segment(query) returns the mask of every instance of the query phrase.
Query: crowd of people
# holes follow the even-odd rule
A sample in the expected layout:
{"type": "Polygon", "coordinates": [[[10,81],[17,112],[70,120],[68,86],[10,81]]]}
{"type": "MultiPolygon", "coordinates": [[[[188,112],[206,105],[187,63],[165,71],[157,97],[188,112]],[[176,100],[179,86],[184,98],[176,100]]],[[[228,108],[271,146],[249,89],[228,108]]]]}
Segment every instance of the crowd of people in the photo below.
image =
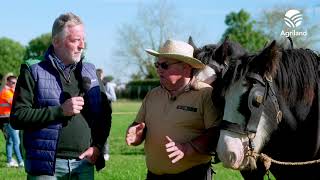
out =
{"type": "MultiPolygon", "coordinates": [[[[18,78],[12,75],[8,76],[1,92],[1,103],[2,113],[0,117],[7,144],[7,161],[8,167],[24,167],[27,174],[27,179],[62,179],[67,176],[73,179],[94,179],[94,164],[97,171],[105,167],[105,161],[109,159],[109,145],[107,141],[111,126],[111,103],[117,100],[113,85],[104,76],[103,69],[96,69],[94,65],[84,60],[83,51],[85,47],[85,27],[80,17],[72,13],[65,13],[56,18],[52,27],[52,42],[42,58],[35,60],[26,60],[21,66],[18,78]],[[23,147],[26,155],[23,160],[20,150],[19,130],[22,131],[23,141],[23,147]],[[17,162],[12,159],[12,148],[16,154],[17,162]]],[[[147,168],[146,179],[212,179],[211,159],[217,142],[219,119],[219,113],[214,106],[211,99],[212,87],[209,85],[194,78],[194,71],[204,68],[204,64],[193,56],[194,48],[184,41],[168,40],[161,46],[160,51],[147,49],[146,52],[151,55],[157,57],[155,64],[161,85],[148,92],[133,123],[128,127],[125,137],[126,143],[130,146],[134,146],[144,143],[147,168]]]]}

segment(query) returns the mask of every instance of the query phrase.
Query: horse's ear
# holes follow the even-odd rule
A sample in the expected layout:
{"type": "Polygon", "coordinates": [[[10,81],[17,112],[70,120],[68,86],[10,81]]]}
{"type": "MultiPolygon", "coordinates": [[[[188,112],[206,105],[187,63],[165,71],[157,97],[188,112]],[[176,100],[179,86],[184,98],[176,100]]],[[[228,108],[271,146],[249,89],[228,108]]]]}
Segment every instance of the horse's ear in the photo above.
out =
{"type": "Polygon", "coordinates": [[[195,44],[191,36],[189,36],[188,40],[188,44],[190,44],[195,50],[198,49],[195,44]]]}
{"type": "Polygon", "coordinates": [[[229,40],[229,36],[227,35],[224,40],[224,42],[230,41],[229,40]]]}
{"type": "Polygon", "coordinates": [[[259,68],[259,72],[261,72],[263,76],[268,76],[274,77],[277,68],[279,63],[279,59],[281,55],[281,53],[279,50],[279,49],[276,44],[276,42],[275,40],[271,42],[269,46],[268,46],[256,57],[257,59],[257,68],[259,68]]]}
{"type": "Polygon", "coordinates": [[[216,62],[218,62],[220,64],[228,64],[228,58],[227,60],[228,54],[229,44],[229,40],[228,35],[224,40],[222,44],[218,47],[216,48],[215,53],[215,57],[214,55],[216,62]]]}

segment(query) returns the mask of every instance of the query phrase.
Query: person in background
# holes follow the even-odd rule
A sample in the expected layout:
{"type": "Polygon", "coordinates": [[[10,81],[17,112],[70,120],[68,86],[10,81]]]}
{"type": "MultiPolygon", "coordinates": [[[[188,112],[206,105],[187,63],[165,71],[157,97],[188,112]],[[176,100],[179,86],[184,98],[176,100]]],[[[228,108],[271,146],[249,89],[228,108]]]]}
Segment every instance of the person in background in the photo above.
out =
{"type": "Polygon", "coordinates": [[[104,91],[103,84],[97,76],[94,65],[85,60],[83,56],[83,51],[85,47],[85,36],[84,25],[80,17],[72,13],[66,13],[61,15],[53,22],[52,33],[52,43],[46,51],[44,56],[37,61],[31,60],[21,65],[20,72],[14,96],[10,122],[13,128],[23,130],[23,144],[26,152],[25,167],[27,174],[27,179],[44,179],[48,180],[65,179],[83,179],[90,180],[94,179],[94,164],[99,171],[106,165],[101,152],[104,144],[109,134],[111,123],[111,109],[104,91]]]}
{"type": "Polygon", "coordinates": [[[6,74],[2,77],[0,88],[0,91],[6,84],[7,78],[8,76],[12,76],[15,75],[11,72],[10,72],[6,74]]]}
{"type": "Polygon", "coordinates": [[[115,102],[117,99],[115,89],[116,84],[115,86],[115,84],[111,82],[110,78],[106,77],[104,77],[103,80],[106,91],[106,93],[108,97],[108,98],[111,102],[115,102]]]}
{"type": "Polygon", "coordinates": [[[10,124],[9,125],[10,114],[12,106],[12,102],[15,89],[17,80],[17,77],[12,75],[7,77],[5,86],[2,89],[0,93],[0,121],[5,123],[4,124],[4,131],[7,137],[6,138],[6,149],[7,163],[7,167],[22,167],[25,165],[24,164],[20,150],[20,144],[19,131],[12,128],[10,124]],[[13,150],[15,154],[18,161],[18,163],[12,158],[13,150]]]}
{"type": "Polygon", "coordinates": [[[20,150],[20,144],[19,131],[15,130],[11,127],[9,123],[10,115],[12,104],[12,100],[17,81],[17,77],[15,76],[8,76],[6,82],[5,86],[2,89],[0,93],[0,117],[2,122],[6,122],[4,124],[4,131],[7,137],[6,138],[6,145],[7,163],[7,167],[23,167],[24,165],[20,150]],[[18,162],[18,164],[12,157],[12,148],[17,158],[18,162]]]}
{"type": "MultiPolygon", "coordinates": [[[[106,94],[111,105],[112,100],[111,100],[112,98],[109,92],[109,94],[108,94],[106,86],[106,82],[104,80],[104,73],[103,69],[98,68],[96,72],[98,77],[100,78],[104,85],[106,92],[106,94]]],[[[105,161],[108,161],[110,157],[109,150],[109,145],[108,141],[107,141],[104,146],[103,150],[103,154],[105,161]]]]}
{"type": "Polygon", "coordinates": [[[144,147],[148,171],[146,179],[150,180],[183,179],[212,180],[211,159],[212,154],[215,150],[219,135],[219,131],[218,127],[220,122],[219,114],[211,99],[212,89],[210,85],[196,80],[193,75],[194,69],[202,69],[205,65],[193,57],[193,47],[183,41],[167,40],[158,52],[154,50],[147,49],[146,52],[159,58],[155,63],[160,80],[161,86],[152,89],[145,97],[136,118],[127,130],[126,139],[126,144],[135,146],[140,144],[144,141],[144,147]]]}
{"type": "MultiPolygon", "coordinates": [[[[0,128],[4,135],[4,138],[7,139],[7,135],[5,130],[4,132],[4,123],[8,123],[9,121],[9,119],[7,115],[5,114],[7,113],[1,114],[1,111],[0,113],[0,128]]],[[[7,79],[9,76],[13,76],[14,74],[11,72],[8,73],[4,75],[1,82],[0,91],[2,91],[4,87],[5,87],[7,83],[7,79]]],[[[2,107],[1,103],[0,105],[0,109],[2,108],[6,108],[4,107],[2,107]]]]}

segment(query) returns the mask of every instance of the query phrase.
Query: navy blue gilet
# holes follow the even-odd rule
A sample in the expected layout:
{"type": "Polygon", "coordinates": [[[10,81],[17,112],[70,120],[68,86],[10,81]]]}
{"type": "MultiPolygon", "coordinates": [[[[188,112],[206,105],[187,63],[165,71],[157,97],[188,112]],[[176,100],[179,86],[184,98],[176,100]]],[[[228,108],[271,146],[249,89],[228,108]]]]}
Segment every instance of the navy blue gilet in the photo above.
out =
{"type": "MultiPolygon", "coordinates": [[[[54,175],[55,171],[55,162],[60,131],[62,128],[62,119],[57,119],[57,120],[40,129],[24,130],[23,141],[26,153],[25,168],[27,173],[34,175],[54,175]]],[[[64,102],[63,88],[61,82],[59,73],[52,61],[53,60],[47,59],[30,66],[30,70],[35,83],[36,108],[42,108],[50,106],[59,106],[64,102]]],[[[91,82],[89,89],[83,89],[85,92],[90,114],[99,115],[101,111],[101,97],[99,84],[94,65],[86,62],[81,62],[77,68],[81,68],[81,76],[84,77],[89,78],[91,82]]],[[[91,116],[92,118],[90,126],[95,118],[91,116]]]]}

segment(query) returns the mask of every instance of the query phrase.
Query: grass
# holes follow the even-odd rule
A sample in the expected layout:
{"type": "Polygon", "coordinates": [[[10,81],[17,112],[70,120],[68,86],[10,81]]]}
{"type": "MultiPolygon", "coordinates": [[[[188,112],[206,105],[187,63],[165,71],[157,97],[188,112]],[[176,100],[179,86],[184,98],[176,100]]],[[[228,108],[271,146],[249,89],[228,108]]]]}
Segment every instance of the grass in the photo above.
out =
{"type": "MultiPolygon", "coordinates": [[[[124,139],[126,130],[128,126],[134,119],[137,111],[138,111],[142,101],[137,101],[119,100],[113,104],[113,116],[111,132],[109,139],[110,151],[110,160],[106,162],[106,168],[100,171],[95,173],[95,179],[100,180],[144,180],[146,175],[146,171],[147,171],[145,163],[143,147],[142,145],[135,147],[128,147],[125,143],[124,139]]],[[[0,180],[15,180],[26,179],[26,174],[23,169],[19,168],[6,168],[5,143],[3,136],[4,135],[0,135],[0,180]]],[[[213,179],[222,180],[237,180],[243,179],[238,171],[226,169],[222,167],[221,163],[213,165],[216,173],[213,179]]]]}

